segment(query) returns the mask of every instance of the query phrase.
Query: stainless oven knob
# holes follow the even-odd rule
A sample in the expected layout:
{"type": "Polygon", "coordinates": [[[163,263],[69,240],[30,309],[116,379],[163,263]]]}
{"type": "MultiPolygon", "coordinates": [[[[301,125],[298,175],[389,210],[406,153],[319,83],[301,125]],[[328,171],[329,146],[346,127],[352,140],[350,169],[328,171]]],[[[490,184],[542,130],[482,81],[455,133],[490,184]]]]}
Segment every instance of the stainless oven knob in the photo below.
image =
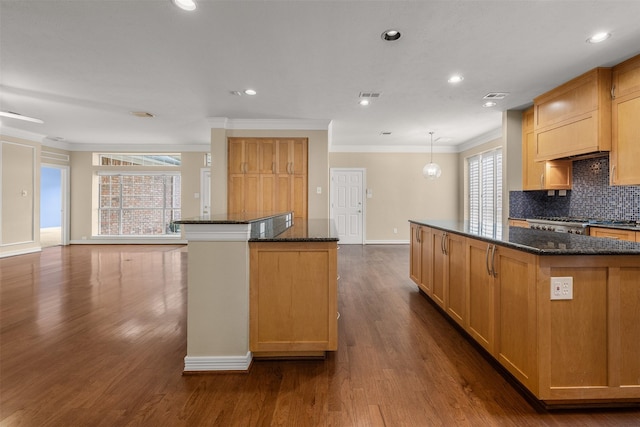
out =
{"type": "Polygon", "coordinates": [[[574,230],[570,229],[569,228],[568,233],[572,233],[570,234],[574,233],[574,230]]]}
{"type": "Polygon", "coordinates": [[[583,234],[583,231],[581,230],[577,230],[576,229],[575,234],[583,234]]]}

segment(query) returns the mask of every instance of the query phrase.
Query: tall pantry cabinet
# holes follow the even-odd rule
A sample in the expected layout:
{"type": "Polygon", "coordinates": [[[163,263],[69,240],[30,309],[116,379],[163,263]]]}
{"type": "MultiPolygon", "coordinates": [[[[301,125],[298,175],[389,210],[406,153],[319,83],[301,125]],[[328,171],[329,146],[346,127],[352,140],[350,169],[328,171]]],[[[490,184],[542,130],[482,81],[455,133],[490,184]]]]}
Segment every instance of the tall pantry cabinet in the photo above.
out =
{"type": "Polygon", "coordinates": [[[308,140],[304,138],[281,139],[277,138],[228,138],[228,213],[258,212],[276,212],[293,211],[296,218],[307,218],[307,186],[308,140]]]}

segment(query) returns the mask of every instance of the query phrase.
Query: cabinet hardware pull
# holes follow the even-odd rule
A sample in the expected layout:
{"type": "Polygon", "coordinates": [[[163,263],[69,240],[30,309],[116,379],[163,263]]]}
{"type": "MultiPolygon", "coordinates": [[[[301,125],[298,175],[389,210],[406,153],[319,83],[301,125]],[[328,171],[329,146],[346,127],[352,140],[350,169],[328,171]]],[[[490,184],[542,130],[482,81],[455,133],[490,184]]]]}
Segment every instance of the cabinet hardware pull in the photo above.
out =
{"type": "Polygon", "coordinates": [[[487,243],[487,247],[485,257],[485,264],[488,275],[491,276],[492,274],[489,265],[489,254],[491,245],[487,243]]]}
{"type": "Polygon", "coordinates": [[[497,277],[497,273],[495,269],[495,260],[496,244],[492,245],[492,251],[491,260],[492,258],[491,265],[492,275],[493,277],[497,277]]]}
{"type": "Polygon", "coordinates": [[[540,185],[543,190],[544,188],[544,174],[545,173],[541,174],[540,179],[540,185]]]}
{"type": "Polygon", "coordinates": [[[616,181],[615,173],[616,165],[614,164],[611,169],[611,181],[615,183],[616,181]]]}
{"type": "Polygon", "coordinates": [[[449,248],[448,239],[448,235],[449,234],[445,233],[445,240],[444,245],[445,251],[445,255],[448,255],[449,248]]]}
{"type": "Polygon", "coordinates": [[[276,166],[275,162],[272,162],[272,173],[274,173],[275,175],[276,171],[276,166]]]}
{"type": "Polygon", "coordinates": [[[611,99],[614,100],[616,99],[615,92],[615,85],[612,85],[611,90],[611,99]]]}
{"type": "Polygon", "coordinates": [[[418,227],[416,227],[416,242],[419,243],[420,243],[420,228],[418,227]]]}

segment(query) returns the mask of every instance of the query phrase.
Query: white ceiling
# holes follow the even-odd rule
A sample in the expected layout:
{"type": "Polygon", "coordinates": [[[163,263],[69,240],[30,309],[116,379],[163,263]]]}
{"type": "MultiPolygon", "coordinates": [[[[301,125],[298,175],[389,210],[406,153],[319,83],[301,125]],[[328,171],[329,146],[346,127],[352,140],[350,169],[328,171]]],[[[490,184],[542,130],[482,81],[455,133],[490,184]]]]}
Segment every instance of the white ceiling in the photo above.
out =
{"type": "Polygon", "coordinates": [[[0,117],[4,133],[31,133],[44,137],[65,139],[60,144],[69,149],[88,149],[112,145],[121,147],[158,146],[183,147],[209,143],[212,118],[229,118],[231,123],[248,123],[245,119],[302,120],[329,126],[332,150],[422,151],[428,144],[428,131],[435,131],[436,150],[450,151],[496,134],[501,126],[502,111],[527,107],[536,96],[596,66],[611,66],[640,52],[640,0],[502,1],[467,0],[425,1],[238,1],[197,0],[196,12],[178,10],[169,0],[90,0],[0,1],[0,109],[44,119],[44,125],[0,117]],[[511,93],[494,108],[482,108],[484,94],[496,91],[511,93]],[[585,43],[587,36],[601,30],[612,32],[612,37],[602,44],[585,43]],[[367,107],[358,106],[358,96],[363,90],[382,93],[367,107]],[[392,27],[401,31],[403,37],[394,43],[381,40],[381,32],[392,27]],[[446,82],[452,73],[464,74],[464,81],[454,86],[446,82]],[[255,88],[257,96],[235,96],[229,92],[255,88]],[[136,118],[130,111],[148,111],[155,118],[136,118]]]}

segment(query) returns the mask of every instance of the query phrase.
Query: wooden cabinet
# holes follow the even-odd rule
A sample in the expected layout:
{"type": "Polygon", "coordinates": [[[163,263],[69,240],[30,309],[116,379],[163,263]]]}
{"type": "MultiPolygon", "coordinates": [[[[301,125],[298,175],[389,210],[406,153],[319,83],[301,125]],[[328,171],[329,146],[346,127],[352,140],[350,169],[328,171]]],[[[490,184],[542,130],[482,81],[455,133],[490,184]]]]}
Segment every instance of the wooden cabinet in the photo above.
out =
{"type": "Polygon", "coordinates": [[[596,68],[534,99],[534,131],[536,160],[551,160],[603,151],[609,151],[611,147],[611,68],[596,68]]]}
{"type": "Polygon", "coordinates": [[[637,231],[619,229],[615,229],[603,227],[589,227],[589,235],[593,237],[600,237],[613,239],[620,240],[631,241],[635,242],[637,231]]]}
{"type": "Polygon", "coordinates": [[[411,256],[410,261],[410,277],[418,286],[421,290],[429,295],[432,295],[432,257],[428,247],[431,240],[431,229],[411,222],[410,227],[411,232],[410,249],[411,256]]]}
{"type": "Polygon", "coordinates": [[[536,161],[536,142],[534,134],[534,109],[533,107],[523,112],[522,131],[522,152],[523,190],[550,190],[571,189],[572,179],[572,162],[568,160],[542,161],[536,161]]]}
{"type": "Polygon", "coordinates": [[[306,139],[294,138],[296,139],[288,139],[276,140],[276,173],[278,200],[277,206],[279,210],[295,212],[293,217],[302,218],[307,218],[307,169],[308,157],[307,153],[308,147],[306,139]]]}
{"type": "Polygon", "coordinates": [[[443,244],[445,259],[446,270],[445,287],[445,310],[454,321],[464,327],[467,317],[467,291],[465,271],[466,269],[466,239],[462,236],[456,234],[448,233],[443,244]]]}
{"type": "Polygon", "coordinates": [[[229,138],[228,153],[228,213],[253,212],[279,212],[294,211],[294,217],[307,218],[307,160],[307,138],[296,138],[283,140],[262,138],[229,138]]]}
{"type": "Polygon", "coordinates": [[[509,226],[516,227],[526,228],[530,228],[529,224],[526,220],[514,219],[509,219],[509,226]]]}
{"type": "Polygon", "coordinates": [[[466,281],[468,288],[468,321],[467,332],[483,347],[490,353],[494,354],[495,338],[496,290],[494,280],[492,263],[495,259],[493,255],[494,245],[476,239],[467,239],[468,259],[466,269],[466,281]]]}
{"type": "Polygon", "coordinates": [[[495,291],[495,336],[494,357],[513,375],[523,384],[534,392],[538,392],[537,348],[536,344],[537,328],[536,259],[535,255],[497,245],[492,252],[492,261],[495,291]]]}
{"type": "Polygon", "coordinates": [[[410,277],[430,298],[444,309],[457,322],[461,325],[465,323],[467,309],[466,305],[465,266],[466,250],[464,237],[433,228],[411,223],[410,268],[410,277]]]}
{"type": "Polygon", "coordinates": [[[610,184],[615,185],[640,185],[640,169],[637,165],[640,157],[640,55],[613,67],[612,93],[614,98],[612,102],[612,144],[610,156],[610,184]]]}
{"type": "MultiPolygon", "coordinates": [[[[422,246],[422,257],[412,254],[412,264],[423,259],[422,272],[424,276],[424,252],[433,252],[426,260],[433,263],[433,275],[437,276],[448,270],[449,274],[442,286],[434,278],[433,293],[427,295],[441,306],[443,300],[446,314],[461,325],[471,337],[479,344],[535,397],[550,406],[570,404],[593,403],[599,404],[620,401],[640,402],[640,349],[638,313],[640,306],[640,256],[588,256],[584,255],[550,256],[539,255],[418,224],[411,223],[412,230],[431,229],[431,237],[427,246],[422,246]],[[569,300],[551,300],[550,282],[552,277],[573,277],[573,298],[569,300]],[[461,321],[457,313],[461,300],[465,306],[461,321]],[[440,247],[443,236],[448,236],[449,246],[440,247]],[[456,256],[462,246],[464,256],[456,256]],[[463,283],[464,291],[458,289],[458,283],[463,283]],[[452,274],[461,274],[463,278],[455,278],[452,274]],[[438,267],[437,263],[444,263],[445,267],[438,267]]],[[[621,230],[599,228],[608,232],[621,230]]]]}
{"type": "Polygon", "coordinates": [[[256,242],[250,244],[250,350],[258,357],[318,356],[323,355],[325,351],[337,350],[337,242],[256,242]]]}

